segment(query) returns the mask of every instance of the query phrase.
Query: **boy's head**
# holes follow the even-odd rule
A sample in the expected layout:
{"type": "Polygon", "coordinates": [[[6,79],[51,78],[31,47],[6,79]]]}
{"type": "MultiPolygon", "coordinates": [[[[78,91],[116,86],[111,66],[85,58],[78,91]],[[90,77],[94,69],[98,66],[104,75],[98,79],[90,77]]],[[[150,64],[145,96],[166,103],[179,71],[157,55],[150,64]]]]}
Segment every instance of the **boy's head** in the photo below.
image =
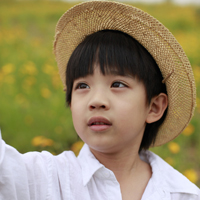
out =
{"type": "MultiPolygon", "coordinates": [[[[102,30],[87,36],[76,48],[72,54],[67,65],[66,78],[67,91],[66,98],[69,106],[71,102],[72,89],[74,80],[78,79],[78,78],[93,74],[93,67],[95,64],[99,64],[101,73],[105,75],[106,74],[130,75],[143,83],[145,87],[146,93],[146,103],[150,104],[152,98],[156,96],[161,93],[166,93],[166,88],[164,83],[162,83],[163,78],[158,66],[155,61],[146,49],[139,43],[129,35],[120,31],[112,30],[102,30]]],[[[154,143],[157,133],[159,127],[164,120],[166,115],[166,111],[162,118],[156,122],[147,125],[145,130],[144,135],[140,149],[148,149],[150,145],[154,143]]]]}
{"type": "Polygon", "coordinates": [[[147,105],[153,96],[160,92],[165,92],[165,84],[169,101],[167,113],[159,122],[161,125],[155,123],[147,126],[144,135],[150,138],[142,142],[142,147],[147,148],[150,143],[145,141],[155,141],[154,146],[158,146],[166,143],[178,136],[189,123],[194,111],[196,92],[193,73],[188,59],[180,45],[168,29],[153,17],[139,9],[120,3],[105,1],[90,1],[75,6],[69,10],[62,16],[57,25],[54,46],[54,50],[60,74],[65,90],[67,89],[67,100],[70,104],[71,95],[70,88],[73,84],[73,80],[81,76],[93,73],[93,64],[100,64],[102,74],[112,73],[114,69],[121,75],[129,73],[135,77],[144,84],[146,91],[147,105]],[[67,62],[68,67],[72,69],[74,64],[78,69],[74,71],[69,69],[69,73],[66,81],[66,74],[67,62]],[[152,129],[158,131],[156,138],[152,135],[146,133],[152,133],[152,129]],[[125,50],[121,51],[118,45],[122,46],[125,50]],[[104,45],[103,41],[107,43],[109,41],[110,45],[104,45]],[[123,45],[118,36],[123,38],[123,45]],[[92,48],[88,47],[91,45],[90,39],[92,42],[92,48]],[[83,62],[83,68],[79,67],[83,62]],[[115,31],[106,31],[108,30],[117,30],[115,31]],[[123,53],[128,50],[129,53],[123,53]],[[104,34],[109,36],[103,37],[104,34]],[[101,39],[101,43],[97,42],[101,39]]]}

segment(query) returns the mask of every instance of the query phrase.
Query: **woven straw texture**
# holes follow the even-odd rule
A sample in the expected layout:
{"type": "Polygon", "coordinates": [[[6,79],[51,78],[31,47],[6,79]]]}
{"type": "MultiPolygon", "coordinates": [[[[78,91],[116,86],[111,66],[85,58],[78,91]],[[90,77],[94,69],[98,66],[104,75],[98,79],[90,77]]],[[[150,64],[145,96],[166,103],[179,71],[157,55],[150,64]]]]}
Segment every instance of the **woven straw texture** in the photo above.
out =
{"type": "Polygon", "coordinates": [[[65,73],[67,63],[73,51],[79,43],[83,40],[85,36],[94,32],[105,29],[119,30],[130,35],[141,43],[150,53],[154,58],[160,69],[167,87],[168,99],[169,103],[167,116],[164,122],[161,126],[154,146],[158,146],[168,142],[178,136],[188,124],[194,112],[196,97],[196,92],[194,78],[191,66],[186,55],[180,45],[167,28],[162,25],[159,21],[141,10],[131,6],[120,3],[103,1],[90,1],[77,5],[66,12],[60,19],[56,27],[56,32],[54,44],[54,51],[58,66],[61,79],[65,89],[65,73]]]}

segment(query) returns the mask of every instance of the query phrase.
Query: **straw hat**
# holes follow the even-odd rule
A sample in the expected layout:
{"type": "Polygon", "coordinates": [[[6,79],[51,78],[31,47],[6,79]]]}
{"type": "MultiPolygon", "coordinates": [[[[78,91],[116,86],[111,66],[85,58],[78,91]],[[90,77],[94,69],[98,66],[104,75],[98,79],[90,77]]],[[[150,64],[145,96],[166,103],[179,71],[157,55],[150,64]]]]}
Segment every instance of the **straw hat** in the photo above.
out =
{"type": "Polygon", "coordinates": [[[191,66],[181,46],[167,28],[154,18],[148,14],[137,8],[120,3],[105,1],[90,1],[75,6],[66,12],[60,19],[56,27],[56,32],[54,46],[54,50],[62,82],[66,89],[65,80],[65,72],[68,61],[73,51],[77,46],[85,37],[87,35],[103,29],[119,30],[128,34],[140,42],[151,54],[157,63],[164,78],[163,80],[166,84],[169,104],[166,118],[159,130],[154,146],[158,146],[168,142],[178,136],[188,124],[194,112],[196,96],[196,92],[194,78],[191,66]]]}

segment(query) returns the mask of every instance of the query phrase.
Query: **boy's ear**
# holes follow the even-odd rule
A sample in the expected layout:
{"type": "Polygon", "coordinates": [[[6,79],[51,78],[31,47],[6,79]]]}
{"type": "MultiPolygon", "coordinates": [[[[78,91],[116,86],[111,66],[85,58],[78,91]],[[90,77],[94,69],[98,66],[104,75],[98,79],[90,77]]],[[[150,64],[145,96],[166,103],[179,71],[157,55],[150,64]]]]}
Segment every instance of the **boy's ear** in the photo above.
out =
{"type": "Polygon", "coordinates": [[[155,97],[152,98],[149,109],[149,113],[146,120],[147,123],[152,123],[157,121],[163,116],[164,112],[166,109],[168,105],[168,98],[166,94],[162,93],[161,93],[155,97]]]}

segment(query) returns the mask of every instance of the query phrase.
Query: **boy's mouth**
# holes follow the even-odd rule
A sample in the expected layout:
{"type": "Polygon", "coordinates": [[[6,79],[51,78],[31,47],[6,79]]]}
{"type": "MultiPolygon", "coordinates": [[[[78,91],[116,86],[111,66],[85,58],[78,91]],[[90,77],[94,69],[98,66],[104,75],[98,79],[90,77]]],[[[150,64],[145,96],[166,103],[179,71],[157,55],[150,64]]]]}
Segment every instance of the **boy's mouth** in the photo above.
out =
{"type": "Polygon", "coordinates": [[[95,122],[90,125],[109,125],[103,122],[95,122]]]}
{"type": "Polygon", "coordinates": [[[104,131],[109,128],[112,124],[110,121],[103,117],[92,117],[88,122],[88,126],[94,131],[101,132],[99,131],[104,131]]]}

